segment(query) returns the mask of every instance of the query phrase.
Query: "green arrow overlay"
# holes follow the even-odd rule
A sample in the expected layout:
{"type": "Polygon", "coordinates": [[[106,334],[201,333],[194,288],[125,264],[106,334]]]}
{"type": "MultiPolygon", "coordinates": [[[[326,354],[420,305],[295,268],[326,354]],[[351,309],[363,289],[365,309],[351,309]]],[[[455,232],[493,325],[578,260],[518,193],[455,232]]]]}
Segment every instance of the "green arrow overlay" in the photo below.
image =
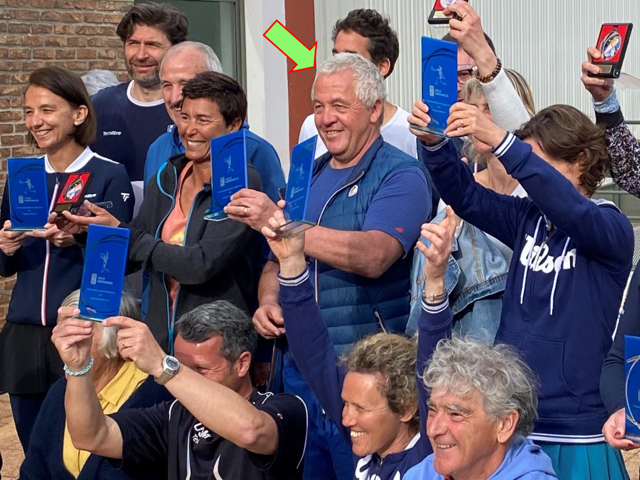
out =
{"type": "Polygon", "coordinates": [[[308,69],[315,68],[317,42],[309,49],[294,35],[283,26],[277,19],[264,34],[263,36],[268,40],[286,56],[297,65],[289,72],[298,71],[308,69]]]}

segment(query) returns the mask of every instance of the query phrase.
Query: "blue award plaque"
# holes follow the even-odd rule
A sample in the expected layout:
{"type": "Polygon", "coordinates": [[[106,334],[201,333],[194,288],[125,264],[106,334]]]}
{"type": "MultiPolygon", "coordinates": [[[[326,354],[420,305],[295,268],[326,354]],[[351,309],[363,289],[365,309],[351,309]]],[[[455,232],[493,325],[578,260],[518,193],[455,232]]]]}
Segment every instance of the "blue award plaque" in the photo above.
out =
{"type": "Polygon", "coordinates": [[[49,215],[49,203],[46,179],[44,157],[32,157],[28,158],[8,158],[8,181],[10,196],[10,218],[12,225],[12,230],[25,231],[43,229],[49,215]]]}
{"type": "Polygon", "coordinates": [[[230,201],[230,197],[235,193],[248,186],[245,130],[243,130],[212,139],[210,143],[212,176],[211,182],[212,194],[212,204],[204,216],[205,220],[218,221],[226,219],[228,215],[222,210],[230,201]]]}
{"type": "Polygon", "coordinates": [[[626,420],[625,437],[633,442],[640,443],[640,341],[640,337],[625,335],[625,389],[626,401],[625,410],[626,420]]]}
{"type": "Polygon", "coordinates": [[[281,235],[285,237],[292,236],[314,226],[315,222],[311,221],[308,217],[307,212],[307,208],[314,164],[316,147],[318,136],[316,135],[301,143],[293,147],[289,174],[286,192],[285,201],[284,215],[286,223],[275,230],[281,235]]]}
{"type": "Polygon", "coordinates": [[[81,287],[79,299],[80,318],[96,321],[102,321],[107,318],[119,315],[126,263],[128,255],[129,235],[129,229],[102,226],[98,225],[89,225],[81,287]]]}
{"type": "Polygon", "coordinates": [[[445,137],[444,131],[447,127],[447,121],[450,109],[457,101],[457,44],[427,37],[422,37],[422,99],[428,105],[431,121],[425,129],[412,124],[412,128],[425,131],[437,135],[445,137]]]}

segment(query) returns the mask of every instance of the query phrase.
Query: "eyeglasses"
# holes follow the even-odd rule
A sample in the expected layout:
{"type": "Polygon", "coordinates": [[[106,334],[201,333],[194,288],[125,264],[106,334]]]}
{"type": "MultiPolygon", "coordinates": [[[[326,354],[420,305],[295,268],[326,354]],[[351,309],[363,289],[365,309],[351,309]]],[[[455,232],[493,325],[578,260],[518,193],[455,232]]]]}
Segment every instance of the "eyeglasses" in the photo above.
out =
{"type": "Polygon", "coordinates": [[[457,80],[459,85],[463,85],[474,76],[476,76],[477,66],[472,67],[468,65],[461,65],[458,67],[464,67],[458,69],[457,75],[458,79],[457,80]]]}

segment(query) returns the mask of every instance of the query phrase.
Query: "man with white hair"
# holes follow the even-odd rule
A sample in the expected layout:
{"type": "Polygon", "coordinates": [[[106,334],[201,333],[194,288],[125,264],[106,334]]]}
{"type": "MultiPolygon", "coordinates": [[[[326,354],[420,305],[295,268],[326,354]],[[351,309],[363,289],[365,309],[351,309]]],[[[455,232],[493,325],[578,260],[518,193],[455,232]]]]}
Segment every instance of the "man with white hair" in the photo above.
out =
{"type": "MultiPolygon", "coordinates": [[[[316,127],[328,151],[316,161],[308,204],[309,217],[318,225],[306,232],[305,253],[308,257],[319,308],[337,352],[342,353],[362,337],[379,332],[404,333],[409,313],[409,275],[413,248],[418,237],[420,224],[430,219],[430,190],[422,165],[415,159],[384,141],[381,133],[386,95],[383,78],[376,66],[359,54],[339,53],[326,60],[318,70],[312,93],[316,127]]],[[[283,372],[285,391],[301,396],[310,407],[310,433],[305,460],[305,479],[352,478],[350,450],[330,420],[323,418],[322,410],[294,364],[290,354],[285,352],[283,372]],[[330,471],[332,466],[345,465],[346,473],[330,471]],[[347,460],[335,461],[338,450],[347,460]]],[[[284,333],[281,307],[278,302],[279,283],[277,277],[279,266],[275,261],[269,261],[263,270],[259,293],[260,306],[253,318],[258,333],[267,338],[276,338],[284,333]]],[[[263,198],[256,192],[246,190],[234,196],[226,210],[230,217],[248,224],[259,231],[265,225],[276,208],[274,204],[262,208],[254,199],[263,198]]]]}

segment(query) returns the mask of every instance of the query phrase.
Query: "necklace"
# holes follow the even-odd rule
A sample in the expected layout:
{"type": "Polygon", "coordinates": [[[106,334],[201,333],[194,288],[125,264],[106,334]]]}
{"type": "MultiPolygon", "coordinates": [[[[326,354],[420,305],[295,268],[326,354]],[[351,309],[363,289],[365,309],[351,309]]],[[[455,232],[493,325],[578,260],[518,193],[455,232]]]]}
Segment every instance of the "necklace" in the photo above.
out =
{"type": "Polygon", "coordinates": [[[488,188],[494,191],[499,194],[506,195],[510,195],[516,187],[517,183],[518,183],[516,179],[515,178],[511,178],[511,180],[505,187],[502,191],[498,190],[498,189],[493,187],[492,183],[493,183],[491,178],[489,175],[488,188]]]}

